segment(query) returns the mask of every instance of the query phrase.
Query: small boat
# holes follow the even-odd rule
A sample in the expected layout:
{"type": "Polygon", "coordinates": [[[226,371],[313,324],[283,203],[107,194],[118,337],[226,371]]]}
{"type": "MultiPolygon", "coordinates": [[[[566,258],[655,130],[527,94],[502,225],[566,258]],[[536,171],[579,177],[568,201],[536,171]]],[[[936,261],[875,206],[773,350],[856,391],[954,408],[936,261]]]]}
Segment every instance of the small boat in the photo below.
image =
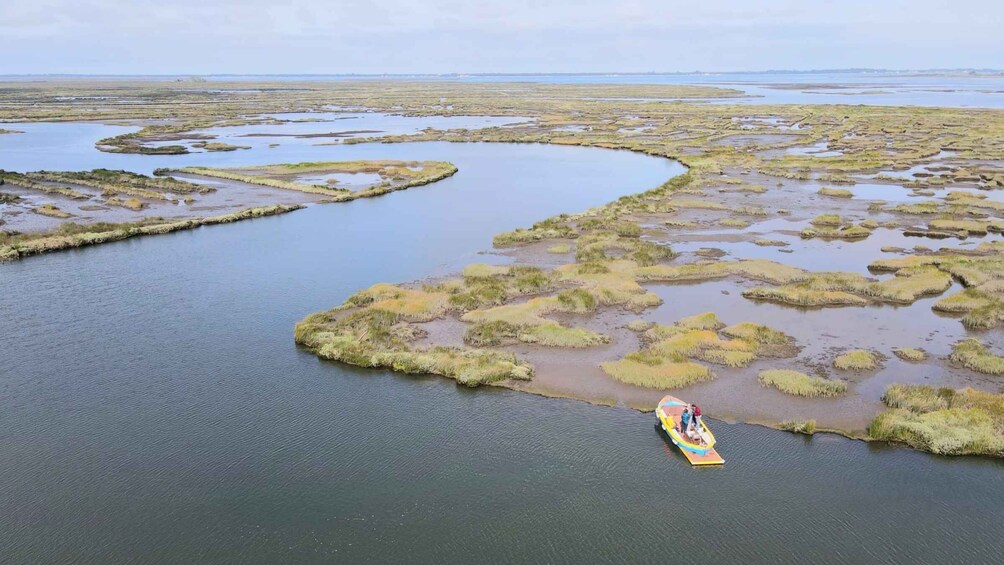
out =
{"type": "Polygon", "coordinates": [[[661,399],[657,407],[656,413],[660,420],[662,428],[674,443],[693,465],[714,465],[723,464],[724,460],[714,448],[716,441],[714,436],[702,419],[700,426],[693,437],[680,433],[679,428],[680,417],[683,411],[689,404],[673,396],[667,395],[661,399]]]}

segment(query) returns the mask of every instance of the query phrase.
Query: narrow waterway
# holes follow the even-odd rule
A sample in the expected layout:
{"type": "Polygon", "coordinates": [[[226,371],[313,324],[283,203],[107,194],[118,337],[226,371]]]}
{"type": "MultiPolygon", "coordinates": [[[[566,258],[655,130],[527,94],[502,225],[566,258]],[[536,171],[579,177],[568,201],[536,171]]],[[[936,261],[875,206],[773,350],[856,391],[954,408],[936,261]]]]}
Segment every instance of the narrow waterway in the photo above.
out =
{"type": "Polygon", "coordinates": [[[418,280],[480,259],[494,234],[564,211],[580,210],[658,185],[684,169],[675,163],[625,152],[559,146],[428,143],[299,148],[288,155],[267,150],[177,157],[110,156],[76,147],[58,168],[60,154],[34,154],[30,167],[0,152],[0,169],[123,167],[149,171],[163,160],[176,164],[282,161],[287,157],[430,159],[453,161],[461,172],[445,181],[375,199],[308,208],[291,214],[29,258],[0,268],[0,554],[9,562],[271,562],[291,560],[481,562],[659,561],[681,555],[704,561],[889,561],[986,562],[1000,559],[1004,541],[1004,464],[976,458],[949,459],[823,435],[808,439],[754,426],[715,424],[727,465],[717,469],[693,469],[663,438],[652,415],[493,389],[467,390],[441,378],[404,376],[323,362],[292,344],[294,322],[375,282],[418,280]]]}

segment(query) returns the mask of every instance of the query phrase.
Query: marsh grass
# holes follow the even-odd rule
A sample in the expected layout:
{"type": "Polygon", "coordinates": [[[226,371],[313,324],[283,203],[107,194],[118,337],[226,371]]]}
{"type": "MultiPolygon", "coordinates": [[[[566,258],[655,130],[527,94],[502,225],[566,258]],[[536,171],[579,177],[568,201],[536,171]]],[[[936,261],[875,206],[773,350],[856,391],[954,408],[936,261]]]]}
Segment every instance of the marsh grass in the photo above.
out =
{"type": "Polygon", "coordinates": [[[877,369],[879,366],[879,358],[875,353],[867,350],[859,349],[848,351],[840,355],[835,358],[833,364],[837,369],[844,370],[864,371],[877,369]]]}
{"type": "Polygon", "coordinates": [[[519,228],[515,230],[494,235],[493,246],[501,248],[526,243],[550,239],[577,238],[578,234],[572,227],[568,225],[563,217],[557,217],[538,222],[528,229],[519,228]]]}
{"type": "Polygon", "coordinates": [[[813,435],[816,430],[816,420],[812,419],[807,420],[788,420],[781,422],[780,427],[781,429],[786,431],[808,435],[813,435]]]}
{"type": "Polygon", "coordinates": [[[893,350],[894,354],[901,359],[910,362],[921,362],[927,359],[928,355],[924,350],[913,348],[898,348],[893,350]]]}
{"type": "Polygon", "coordinates": [[[268,187],[330,196],[332,202],[343,202],[382,195],[391,192],[434,183],[454,175],[459,170],[452,163],[435,161],[362,160],[364,161],[308,162],[251,166],[232,169],[202,167],[164,168],[155,170],[155,175],[166,175],[172,173],[183,173],[235,181],[268,187]],[[336,173],[373,173],[380,176],[382,182],[356,191],[352,191],[331,186],[297,181],[296,176],[309,173],[321,174],[336,173]]]}
{"type": "Polygon", "coordinates": [[[209,225],[225,223],[285,213],[300,209],[302,205],[276,205],[242,210],[228,214],[203,218],[177,221],[166,221],[162,218],[148,218],[141,222],[116,224],[103,222],[89,225],[81,225],[70,222],[64,223],[54,231],[13,236],[0,231],[0,262],[16,260],[27,256],[125,239],[137,236],[162,234],[209,225]]]}
{"type": "Polygon", "coordinates": [[[954,219],[935,219],[928,222],[928,227],[932,230],[950,232],[959,232],[966,235],[985,235],[989,232],[993,232],[1000,233],[1004,228],[1004,223],[997,221],[966,220],[954,219]]]}
{"type": "Polygon", "coordinates": [[[52,204],[45,204],[33,209],[35,213],[55,218],[63,219],[71,217],[72,215],[52,204]]]}
{"type": "Polygon", "coordinates": [[[737,228],[744,228],[749,227],[750,223],[744,220],[739,219],[735,218],[724,218],[719,221],[719,224],[726,227],[737,228]]]}
{"type": "Polygon", "coordinates": [[[1004,395],[968,389],[937,388],[921,385],[890,385],[882,399],[889,408],[874,418],[868,428],[869,435],[875,439],[904,442],[916,448],[944,455],[988,455],[1000,457],[1004,454],[1004,395]]]}
{"type": "Polygon", "coordinates": [[[630,330],[636,332],[643,332],[648,330],[652,328],[655,324],[649,321],[640,319],[636,319],[628,323],[626,327],[630,330]]]}
{"type": "Polygon", "coordinates": [[[830,397],[845,393],[848,388],[847,382],[842,380],[834,380],[811,376],[801,372],[792,370],[764,370],[759,373],[758,378],[761,385],[775,388],[787,394],[805,397],[830,397]]]}
{"type": "Polygon", "coordinates": [[[758,246],[765,247],[786,247],[789,245],[787,242],[780,240],[764,238],[759,238],[754,240],[754,244],[758,246]]]}
{"type": "Polygon", "coordinates": [[[898,270],[896,276],[879,282],[854,273],[830,272],[807,273],[802,280],[776,287],[757,287],[743,291],[743,296],[752,300],[761,300],[806,307],[845,306],[862,306],[875,301],[909,304],[924,296],[941,294],[951,286],[951,276],[941,270],[925,265],[898,270]]]}
{"type": "Polygon", "coordinates": [[[803,229],[800,233],[801,237],[808,239],[814,238],[833,239],[858,240],[868,238],[872,233],[871,229],[862,225],[848,225],[850,226],[830,227],[811,227],[803,229]]]}
{"type": "Polygon", "coordinates": [[[693,229],[698,227],[700,225],[693,221],[681,220],[668,220],[663,222],[663,225],[669,228],[680,229],[693,229]]]}
{"type": "Polygon", "coordinates": [[[52,183],[65,183],[93,188],[101,191],[104,196],[120,195],[157,200],[172,200],[164,193],[183,194],[203,194],[214,192],[215,188],[167,177],[148,176],[122,170],[95,169],[89,171],[61,172],[39,171],[25,174],[29,179],[52,183]]]}
{"type": "Polygon", "coordinates": [[[727,327],[721,330],[722,334],[728,337],[741,340],[756,345],[756,352],[758,356],[782,357],[794,357],[798,351],[794,338],[782,332],[765,325],[748,322],[742,322],[727,327]]]}
{"type": "Polygon", "coordinates": [[[716,279],[734,275],[749,279],[778,284],[791,283],[807,279],[810,275],[804,270],[768,260],[754,259],[731,262],[713,262],[675,266],[659,265],[638,268],[634,272],[635,277],[642,281],[700,281],[716,279]]]}
{"type": "Polygon", "coordinates": [[[852,198],[854,194],[851,190],[826,187],[822,187],[817,193],[823,196],[838,198],[852,198]]]}
{"type": "Polygon", "coordinates": [[[687,361],[676,362],[672,361],[653,363],[647,362],[633,358],[626,358],[617,361],[602,363],[601,367],[604,372],[618,381],[637,386],[658,389],[669,389],[680,388],[712,379],[713,375],[710,369],[702,365],[687,361]]]}
{"type": "Polygon", "coordinates": [[[105,202],[105,204],[127,208],[134,211],[138,211],[143,209],[147,206],[145,203],[137,198],[122,199],[117,197],[110,197],[105,202]]]}
{"type": "Polygon", "coordinates": [[[969,338],[956,343],[950,356],[951,360],[969,369],[982,373],[994,375],[1004,375],[1004,357],[993,354],[986,345],[976,338],[969,338]]]}
{"type": "Polygon", "coordinates": [[[769,216],[769,212],[764,208],[756,206],[741,206],[732,209],[732,212],[739,215],[744,215],[758,217],[764,217],[769,216]]]}
{"type": "Polygon", "coordinates": [[[532,367],[520,361],[512,353],[494,350],[477,350],[442,347],[414,350],[409,347],[409,342],[420,333],[404,320],[402,315],[375,307],[368,307],[345,314],[338,309],[309,316],[297,324],[294,333],[296,342],[308,348],[320,357],[362,367],[381,367],[404,373],[419,374],[435,374],[452,378],[467,386],[477,386],[510,379],[527,380],[532,377],[532,367]]]}
{"type": "Polygon", "coordinates": [[[863,306],[868,304],[868,300],[845,291],[835,290],[818,290],[802,286],[782,287],[760,287],[744,290],[741,295],[751,300],[773,302],[804,307],[850,306],[863,306]]]}
{"type": "Polygon", "coordinates": [[[811,224],[815,226],[830,227],[838,227],[842,225],[843,221],[842,217],[836,214],[823,214],[817,216],[810,221],[811,224]]]}
{"type": "Polygon", "coordinates": [[[83,200],[88,198],[88,195],[65,186],[60,186],[43,182],[37,181],[25,174],[16,173],[0,170],[0,185],[9,184],[44,193],[61,195],[72,199],[83,200]]]}
{"type": "Polygon", "coordinates": [[[197,143],[193,144],[193,147],[201,148],[209,152],[225,152],[234,151],[242,149],[250,149],[250,146],[244,146],[234,145],[222,142],[206,142],[202,143],[197,143]]]}
{"type": "Polygon", "coordinates": [[[714,312],[707,312],[680,319],[676,323],[677,326],[688,329],[711,330],[719,330],[725,326],[714,312]]]}

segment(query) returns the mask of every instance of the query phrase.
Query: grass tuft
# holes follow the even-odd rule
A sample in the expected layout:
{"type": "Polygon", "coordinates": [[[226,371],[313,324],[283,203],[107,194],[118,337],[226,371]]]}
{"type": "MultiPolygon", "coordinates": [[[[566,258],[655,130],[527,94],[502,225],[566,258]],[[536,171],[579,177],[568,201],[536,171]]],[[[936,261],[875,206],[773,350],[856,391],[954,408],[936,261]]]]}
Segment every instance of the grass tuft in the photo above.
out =
{"type": "Polygon", "coordinates": [[[873,370],[879,367],[879,360],[876,354],[870,351],[861,349],[847,351],[835,358],[833,364],[837,369],[844,370],[873,370]]]}
{"type": "Polygon", "coordinates": [[[924,350],[913,348],[898,348],[893,350],[894,354],[901,359],[912,362],[921,362],[927,359],[928,355],[924,350]]]}
{"type": "Polygon", "coordinates": [[[840,380],[834,380],[811,376],[801,372],[792,370],[764,370],[759,373],[758,378],[761,385],[775,388],[787,394],[805,397],[829,397],[845,393],[848,388],[846,381],[840,380]]]}
{"type": "Polygon", "coordinates": [[[916,448],[944,455],[987,455],[1004,457],[1004,395],[967,389],[936,388],[922,385],[890,385],[882,399],[889,408],[873,419],[868,428],[869,435],[875,439],[904,442],[916,448]]]}
{"type": "Polygon", "coordinates": [[[951,360],[967,368],[981,373],[995,375],[1004,375],[1004,357],[993,354],[979,339],[969,338],[956,343],[950,356],[951,360]]]}
{"type": "Polygon", "coordinates": [[[795,433],[799,433],[809,435],[813,435],[816,430],[816,422],[813,418],[808,420],[788,420],[781,422],[780,427],[783,430],[795,433]]]}

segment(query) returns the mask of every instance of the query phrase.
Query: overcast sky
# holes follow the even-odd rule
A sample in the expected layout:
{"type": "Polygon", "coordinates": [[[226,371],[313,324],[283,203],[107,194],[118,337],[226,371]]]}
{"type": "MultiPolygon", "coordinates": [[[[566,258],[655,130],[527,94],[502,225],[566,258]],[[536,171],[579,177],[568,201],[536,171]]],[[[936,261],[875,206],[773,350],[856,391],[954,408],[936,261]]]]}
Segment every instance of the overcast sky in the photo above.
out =
{"type": "Polygon", "coordinates": [[[1004,1],[867,0],[687,1],[661,0],[500,0],[489,2],[447,0],[0,0],[0,74],[51,73],[141,74],[302,73],[600,72],[705,71],[869,67],[910,69],[959,67],[1004,68],[1004,1]]]}

